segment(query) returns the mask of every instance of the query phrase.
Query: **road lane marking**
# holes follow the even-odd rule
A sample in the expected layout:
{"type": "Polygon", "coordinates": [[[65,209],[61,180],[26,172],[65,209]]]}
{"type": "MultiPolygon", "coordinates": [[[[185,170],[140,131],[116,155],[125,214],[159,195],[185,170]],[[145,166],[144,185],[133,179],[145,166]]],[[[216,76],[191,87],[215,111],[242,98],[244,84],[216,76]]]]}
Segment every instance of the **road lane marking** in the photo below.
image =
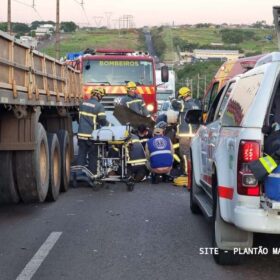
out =
{"type": "Polygon", "coordinates": [[[33,257],[28,263],[23,270],[16,279],[17,280],[30,280],[36,272],[40,266],[46,258],[51,250],[62,234],[62,232],[52,232],[33,257]]]}

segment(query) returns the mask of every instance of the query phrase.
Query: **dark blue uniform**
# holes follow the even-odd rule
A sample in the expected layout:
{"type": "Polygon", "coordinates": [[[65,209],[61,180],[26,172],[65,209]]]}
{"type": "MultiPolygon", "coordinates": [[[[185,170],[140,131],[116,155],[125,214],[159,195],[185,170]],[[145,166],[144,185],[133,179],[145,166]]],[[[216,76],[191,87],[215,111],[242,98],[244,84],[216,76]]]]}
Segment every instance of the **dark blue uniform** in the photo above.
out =
{"type": "Polygon", "coordinates": [[[99,100],[93,98],[84,101],[80,106],[79,111],[79,118],[78,139],[79,151],[78,155],[77,164],[84,166],[86,165],[87,154],[88,156],[88,168],[92,173],[96,174],[97,168],[97,147],[88,139],[91,137],[92,131],[108,124],[104,108],[102,104],[97,101],[99,100]]]}

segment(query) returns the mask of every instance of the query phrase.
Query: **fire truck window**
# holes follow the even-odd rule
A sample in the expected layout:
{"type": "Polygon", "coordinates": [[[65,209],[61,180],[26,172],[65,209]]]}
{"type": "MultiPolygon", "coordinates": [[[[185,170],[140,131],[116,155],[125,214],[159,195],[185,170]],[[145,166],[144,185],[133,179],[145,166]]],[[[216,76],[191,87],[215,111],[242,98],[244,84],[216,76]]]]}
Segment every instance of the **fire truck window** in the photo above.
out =
{"type": "Polygon", "coordinates": [[[121,61],[112,60],[108,61],[97,61],[93,60],[84,62],[83,73],[83,79],[85,83],[107,83],[111,85],[125,85],[127,81],[134,81],[138,85],[145,85],[149,86],[154,84],[153,70],[153,66],[152,62],[135,60],[121,61]]]}
{"type": "Polygon", "coordinates": [[[237,127],[242,125],[242,122],[256,95],[262,81],[263,77],[263,73],[259,74],[242,78],[237,82],[235,89],[226,106],[225,112],[223,114],[221,119],[222,121],[222,126],[237,127]]]}

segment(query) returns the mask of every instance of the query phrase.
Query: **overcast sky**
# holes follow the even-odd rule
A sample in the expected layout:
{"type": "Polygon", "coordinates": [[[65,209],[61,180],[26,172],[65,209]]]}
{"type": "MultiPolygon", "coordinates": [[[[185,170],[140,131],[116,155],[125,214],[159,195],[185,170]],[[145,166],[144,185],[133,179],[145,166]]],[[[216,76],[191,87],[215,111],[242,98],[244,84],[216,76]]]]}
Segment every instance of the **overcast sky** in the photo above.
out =
{"type": "MultiPolygon", "coordinates": [[[[84,6],[80,6],[81,0],[60,0],[61,12],[61,21],[73,21],[81,25],[85,25],[88,21],[91,26],[104,25],[108,23],[112,26],[116,25],[116,19],[123,15],[130,15],[134,16],[134,21],[137,27],[148,25],[159,25],[167,23],[184,24],[190,24],[206,22],[215,23],[252,23],[261,20],[265,20],[268,24],[272,24],[272,5],[280,5],[280,0],[83,0],[84,6]]],[[[55,16],[56,0],[12,0],[12,21],[29,23],[35,20],[51,20],[55,21],[55,16]],[[35,9],[32,8],[33,1],[35,2],[35,9]]],[[[8,0],[0,0],[0,21],[7,21],[7,4],[8,0]]]]}

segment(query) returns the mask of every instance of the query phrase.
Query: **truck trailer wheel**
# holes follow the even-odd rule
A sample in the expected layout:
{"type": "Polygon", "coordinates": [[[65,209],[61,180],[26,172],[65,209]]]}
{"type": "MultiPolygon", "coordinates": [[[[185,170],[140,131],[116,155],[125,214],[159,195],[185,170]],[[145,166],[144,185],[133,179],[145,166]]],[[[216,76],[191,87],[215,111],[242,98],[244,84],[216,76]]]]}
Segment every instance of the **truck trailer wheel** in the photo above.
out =
{"type": "Polygon", "coordinates": [[[12,152],[0,152],[0,200],[0,204],[17,203],[18,203],[20,199],[16,186],[13,173],[12,156],[13,156],[12,152]]]}
{"type": "Polygon", "coordinates": [[[49,187],[47,197],[47,201],[56,201],[59,195],[61,180],[61,155],[59,142],[56,134],[48,134],[49,159],[50,166],[49,171],[49,187]]]}
{"type": "Polygon", "coordinates": [[[68,133],[66,130],[59,130],[57,134],[58,140],[60,145],[61,159],[61,179],[60,190],[61,192],[65,192],[68,190],[70,181],[70,177],[71,173],[70,172],[71,162],[71,158],[70,141],[68,133]]]}
{"type": "Polygon", "coordinates": [[[49,183],[49,155],[48,142],[46,132],[44,128],[40,122],[35,129],[35,137],[36,145],[35,150],[29,151],[17,151],[15,158],[15,166],[17,166],[16,172],[16,177],[19,193],[21,198],[25,203],[34,202],[43,202],[47,195],[49,183]]]}

